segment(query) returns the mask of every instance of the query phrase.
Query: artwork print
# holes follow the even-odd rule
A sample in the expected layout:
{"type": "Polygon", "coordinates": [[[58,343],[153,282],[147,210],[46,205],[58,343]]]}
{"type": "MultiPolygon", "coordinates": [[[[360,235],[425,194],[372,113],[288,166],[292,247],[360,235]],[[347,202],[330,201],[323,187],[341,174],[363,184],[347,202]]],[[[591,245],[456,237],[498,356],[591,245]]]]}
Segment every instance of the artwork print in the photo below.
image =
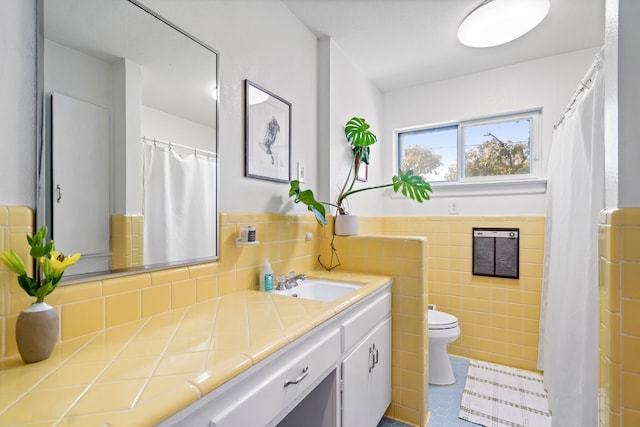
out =
{"type": "Polygon", "coordinates": [[[250,177],[286,183],[290,182],[291,146],[291,104],[285,100],[252,82],[245,80],[245,176],[250,177]]]}

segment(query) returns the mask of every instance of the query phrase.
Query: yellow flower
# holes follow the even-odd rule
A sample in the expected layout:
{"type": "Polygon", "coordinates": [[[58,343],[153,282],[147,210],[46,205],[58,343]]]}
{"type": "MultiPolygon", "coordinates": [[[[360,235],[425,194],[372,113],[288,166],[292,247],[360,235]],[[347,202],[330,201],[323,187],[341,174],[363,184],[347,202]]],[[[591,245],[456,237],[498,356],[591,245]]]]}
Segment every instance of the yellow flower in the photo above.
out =
{"type": "Polygon", "coordinates": [[[26,275],[26,272],[24,264],[21,258],[12,250],[7,250],[0,254],[0,259],[10,270],[14,272],[20,276],[22,275],[26,275]]]}
{"type": "Polygon", "coordinates": [[[61,277],[65,269],[69,267],[74,264],[80,257],[80,252],[70,256],[66,256],[62,253],[59,253],[55,251],[50,251],[50,258],[46,256],[42,257],[39,261],[42,263],[45,276],[61,277]]]}

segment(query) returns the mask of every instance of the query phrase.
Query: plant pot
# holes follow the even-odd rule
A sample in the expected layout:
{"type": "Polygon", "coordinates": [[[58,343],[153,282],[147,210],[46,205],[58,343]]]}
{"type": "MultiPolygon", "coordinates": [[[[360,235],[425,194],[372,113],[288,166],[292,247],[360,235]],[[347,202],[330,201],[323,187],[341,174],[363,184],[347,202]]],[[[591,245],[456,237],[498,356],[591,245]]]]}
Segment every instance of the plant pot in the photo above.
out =
{"type": "Polygon", "coordinates": [[[336,235],[342,236],[357,235],[359,231],[359,217],[356,215],[335,215],[335,222],[334,229],[336,235]]]}
{"type": "Polygon", "coordinates": [[[59,318],[55,309],[47,304],[43,302],[41,303],[34,303],[19,314],[16,324],[16,340],[19,352],[23,360],[27,363],[32,363],[47,359],[50,355],[56,343],[59,331],[59,318]]]}

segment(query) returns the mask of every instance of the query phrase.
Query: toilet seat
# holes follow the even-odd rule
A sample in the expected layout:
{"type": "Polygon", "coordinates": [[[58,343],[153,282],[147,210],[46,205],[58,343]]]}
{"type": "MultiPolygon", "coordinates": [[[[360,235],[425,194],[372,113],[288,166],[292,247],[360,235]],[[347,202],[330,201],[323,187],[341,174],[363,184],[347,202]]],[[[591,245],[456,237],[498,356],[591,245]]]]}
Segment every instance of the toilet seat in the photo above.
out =
{"type": "Polygon", "coordinates": [[[428,310],[427,314],[428,320],[428,326],[429,330],[437,330],[452,329],[458,327],[458,319],[454,316],[450,314],[434,310],[428,310]]]}

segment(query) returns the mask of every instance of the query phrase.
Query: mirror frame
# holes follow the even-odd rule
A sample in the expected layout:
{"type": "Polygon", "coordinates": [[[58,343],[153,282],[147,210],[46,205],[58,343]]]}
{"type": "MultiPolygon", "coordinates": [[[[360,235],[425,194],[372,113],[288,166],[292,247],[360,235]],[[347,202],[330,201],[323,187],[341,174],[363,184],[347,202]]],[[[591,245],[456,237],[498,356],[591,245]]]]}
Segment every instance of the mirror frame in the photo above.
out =
{"type": "MultiPolygon", "coordinates": [[[[35,227],[34,232],[45,224],[52,231],[52,204],[51,147],[48,147],[45,137],[45,101],[44,78],[45,68],[44,59],[45,39],[44,28],[45,24],[44,5],[45,0],[36,0],[36,144],[36,151],[35,168],[36,174],[35,227]]],[[[220,257],[219,191],[220,165],[219,143],[220,103],[220,52],[210,46],[151,9],[138,0],[117,0],[129,3],[152,16],[216,55],[216,87],[218,94],[215,100],[216,107],[215,116],[216,129],[215,134],[216,138],[214,150],[218,157],[218,162],[216,166],[215,207],[216,229],[215,254],[211,257],[160,263],[120,269],[114,269],[74,275],[65,277],[61,280],[60,285],[80,283],[92,280],[98,280],[192,265],[203,264],[218,261],[220,257]]]]}

